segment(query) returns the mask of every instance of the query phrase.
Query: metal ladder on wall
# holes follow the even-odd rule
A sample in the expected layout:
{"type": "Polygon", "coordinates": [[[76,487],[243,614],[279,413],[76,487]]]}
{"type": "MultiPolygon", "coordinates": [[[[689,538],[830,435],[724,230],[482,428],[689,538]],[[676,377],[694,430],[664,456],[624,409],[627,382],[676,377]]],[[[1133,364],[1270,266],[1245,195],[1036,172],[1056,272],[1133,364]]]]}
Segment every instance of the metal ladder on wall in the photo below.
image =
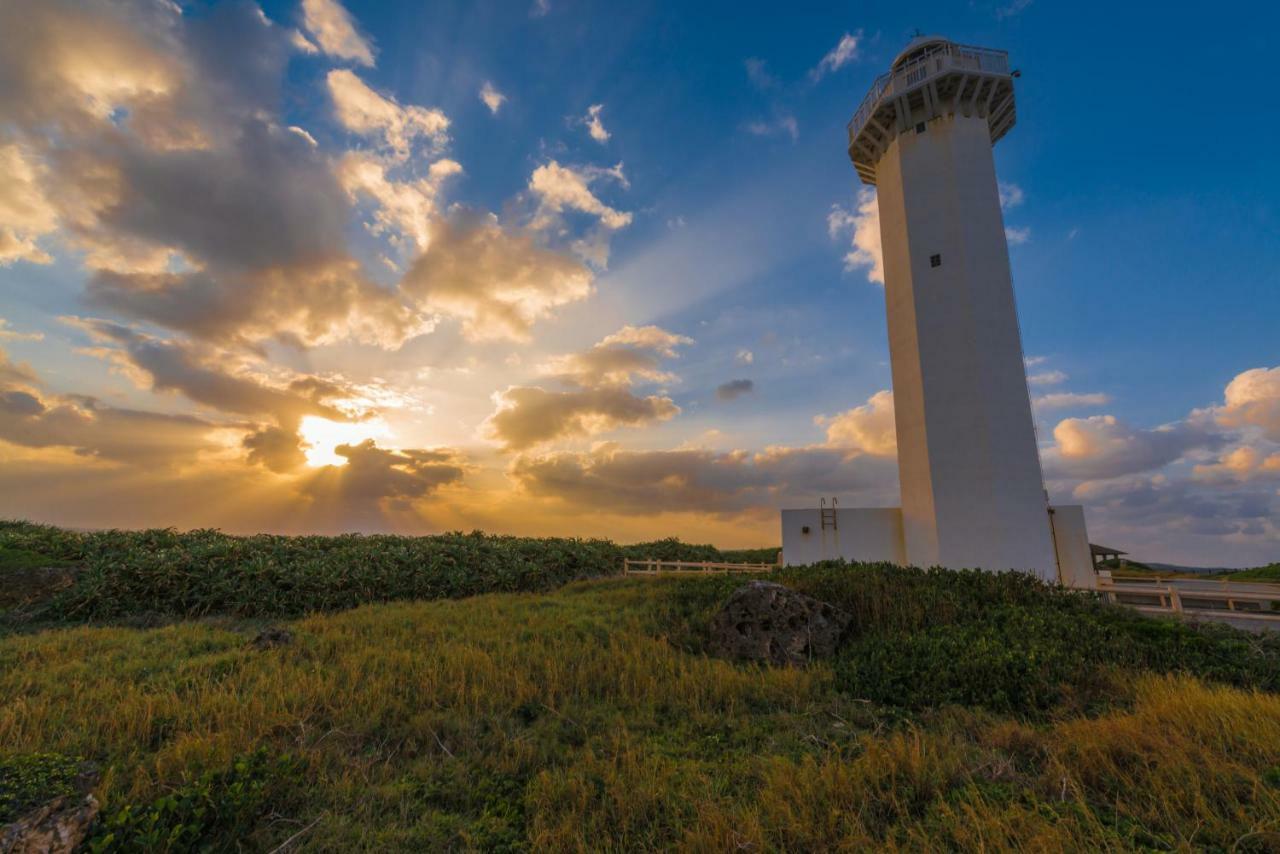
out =
{"type": "Polygon", "coordinates": [[[831,500],[831,506],[828,507],[825,498],[820,499],[820,525],[822,530],[830,529],[837,530],[837,509],[838,499],[834,496],[831,500]]]}

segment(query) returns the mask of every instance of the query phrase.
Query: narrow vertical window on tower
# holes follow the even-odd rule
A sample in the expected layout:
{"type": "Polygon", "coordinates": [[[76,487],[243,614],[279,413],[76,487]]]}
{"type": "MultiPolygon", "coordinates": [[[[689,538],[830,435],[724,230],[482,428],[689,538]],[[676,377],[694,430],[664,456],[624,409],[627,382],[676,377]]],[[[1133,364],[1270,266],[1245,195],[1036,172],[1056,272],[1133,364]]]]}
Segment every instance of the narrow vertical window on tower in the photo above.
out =
{"type": "Polygon", "coordinates": [[[941,266],[941,254],[935,254],[930,256],[930,264],[931,268],[936,268],[941,266]]]}

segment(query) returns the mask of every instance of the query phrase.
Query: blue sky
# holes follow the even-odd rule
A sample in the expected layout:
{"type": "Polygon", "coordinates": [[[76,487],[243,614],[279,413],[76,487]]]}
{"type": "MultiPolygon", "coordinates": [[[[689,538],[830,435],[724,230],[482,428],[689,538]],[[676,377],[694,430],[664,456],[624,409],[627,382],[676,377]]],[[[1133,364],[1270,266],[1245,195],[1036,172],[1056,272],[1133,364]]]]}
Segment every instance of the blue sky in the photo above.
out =
{"type": "Polygon", "coordinates": [[[1008,51],[1018,78],[1018,125],[996,148],[1021,324],[1048,484],[1056,501],[1085,502],[1093,537],[1156,560],[1247,565],[1280,557],[1280,209],[1280,118],[1257,102],[1272,72],[1265,38],[1280,14],[1262,3],[1211,18],[1172,6],[1155,15],[1135,4],[1024,2],[903,4],[535,3],[183,3],[98,1],[1,12],[0,153],[17,179],[0,196],[0,375],[12,406],[0,423],[1,513],[77,525],[217,525],[232,530],[438,530],[452,527],[638,538],[670,534],[736,546],[777,542],[777,508],[840,493],[844,505],[896,501],[883,294],[853,242],[875,208],[846,158],[844,126],[867,89],[917,29],[1008,51]]]}

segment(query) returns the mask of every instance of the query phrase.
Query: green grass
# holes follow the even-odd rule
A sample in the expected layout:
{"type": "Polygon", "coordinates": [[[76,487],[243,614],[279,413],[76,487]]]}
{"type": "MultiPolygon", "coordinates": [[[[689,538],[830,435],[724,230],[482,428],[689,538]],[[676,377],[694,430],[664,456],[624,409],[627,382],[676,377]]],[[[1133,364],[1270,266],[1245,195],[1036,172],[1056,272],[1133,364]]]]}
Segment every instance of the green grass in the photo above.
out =
{"type": "MultiPolygon", "coordinates": [[[[102,770],[95,792],[105,807],[91,847],[100,850],[269,850],[298,833],[297,848],[310,851],[529,850],[1275,850],[1280,844],[1280,638],[1150,619],[1013,574],[926,572],[880,565],[830,564],[775,573],[774,578],[850,611],[854,624],[837,657],[798,670],[739,665],[706,656],[708,618],[743,577],[576,580],[560,588],[419,601],[381,602],[289,619],[294,643],[261,651],[249,643],[262,621],[228,613],[151,628],[63,623],[0,638],[0,793],[6,767],[25,766],[24,804],[82,757],[102,770]]],[[[94,552],[78,539],[76,559],[92,565],[94,552]]]]}
{"type": "Polygon", "coordinates": [[[1273,582],[1280,583],[1280,563],[1273,563],[1266,566],[1220,574],[1214,577],[1224,578],[1231,581],[1260,582],[1273,582]]]}

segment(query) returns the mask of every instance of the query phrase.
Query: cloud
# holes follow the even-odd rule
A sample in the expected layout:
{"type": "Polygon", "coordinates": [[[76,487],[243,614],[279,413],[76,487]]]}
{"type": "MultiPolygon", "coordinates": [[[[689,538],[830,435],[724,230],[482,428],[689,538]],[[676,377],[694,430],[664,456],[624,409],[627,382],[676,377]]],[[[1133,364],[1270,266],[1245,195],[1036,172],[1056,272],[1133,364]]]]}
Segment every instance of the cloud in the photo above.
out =
{"type": "Polygon", "coordinates": [[[998,186],[999,199],[1002,210],[1007,211],[1016,207],[1022,204],[1025,198],[1024,192],[1019,185],[1011,182],[999,181],[998,186]]]}
{"type": "Polygon", "coordinates": [[[372,234],[389,236],[394,244],[407,253],[415,255],[427,250],[430,240],[430,223],[437,216],[438,202],[445,180],[462,173],[462,166],[452,159],[440,159],[431,164],[425,177],[398,181],[389,176],[386,162],[368,153],[352,151],[342,156],[335,167],[338,180],[352,201],[371,200],[375,205],[373,222],[367,226],[372,234]]]}
{"type": "Polygon", "coordinates": [[[1009,246],[1014,246],[1021,245],[1029,242],[1031,238],[1031,232],[1029,227],[1015,227],[1007,226],[1005,229],[1006,240],[1009,246]]]}
{"type": "Polygon", "coordinates": [[[856,210],[846,210],[837,204],[833,205],[828,215],[828,230],[833,240],[847,234],[851,234],[852,250],[845,255],[845,270],[866,268],[868,281],[884,286],[885,280],[877,198],[874,189],[863,188],[858,191],[856,210]]]}
{"type": "Polygon", "coordinates": [[[546,16],[551,10],[550,0],[533,0],[529,15],[532,19],[546,16]]]}
{"type": "Polygon", "coordinates": [[[197,454],[214,446],[211,437],[216,425],[202,419],[183,415],[169,415],[113,407],[91,396],[50,394],[39,388],[38,377],[24,365],[13,365],[0,349],[0,441],[34,449],[64,448],[83,458],[148,467],[180,466],[193,462],[197,454]]]}
{"type": "Polygon", "coordinates": [[[592,291],[593,273],[574,257],[540,246],[529,233],[501,228],[495,217],[462,212],[449,219],[438,220],[431,225],[432,241],[430,250],[415,261],[402,282],[402,289],[429,310],[461,320],[466,337],[477,340],[500,338],[527,340],[533,324],[560,306],[586,298],[592,291]]]}
{"type": "Polygon", "coordinates": [[[828,73],[836,71],[859,57],[859,45],[863,34],[860,29],[856,34],[845,33],[838,42],[821,60],[815,68],[810,71],[810,79],[815,83],[828,73]]]}
{"type": "Polygon", "coordinates": [[[716,395],[719,400],[726,401],[732,401],[746,394],[754,392],[755,386],[754,382],[749,379],[736,379],[724,383],[717,387],[716,391],[716,395]]]}
{"type": "Polygon", "coordinates": [[[896,430],[893,391],[881,390],[870,397],[867,403],[830,417],[820,416],[815,419],[815,423],[826,428],[827,444],[833,447],[848,449],[875,456],[896,457],[896,430]]]}
{"type": "Polygon", "coordinates": [[[297,432],[278,427],[268,426],[246,435],[242,441],[242,445],[247,452],[248,463],[261,465],[277,473],[286,473],[297,470],[306,462],[306,457],[301,445],[301,440],[297,432]]]}
{"type": "Polygon", "coordinates": [[[1223,405],[1214,408],[1212,412],[1218,423],[1226,427],[1255,429],[1272,442],[1280,442],[1280,366],[1272,368],[1256,368],[1244,371],[1232,379],[1225,389],[1223,405]]]}
{"type": "Polygon", "coordinates": [[[93,352],[123,369],[124,373],[154,391],[180,393],[192,401],[226,413],[274,417],[281,425],[294,429],[302,415],[311,414],[337,419],[346,417],[327,400],[342,395],[342,388],[310,378],[299,381],[291,388],[275,387],[249,375],[229,372],[216,362],[220,354],[177,341],[158,339],[114,323],[93,319],[67,319],[70,323],[91,335],[96,341],[111,345],[93,352]]]}
{"type": "Polygon", "coordinates": [[[692,340],[654,326],[638,327],[626,326],[584,351],[551,358],[541,366],[540,372],[568,387],[562,391],[533,386],[511,386],[493,396],[498,409],[485,421],[484,434],[502,443],[506,450],[520,450],[554,440],[595,435],[623,426],[632,426],[670,419],[681,411],[670,398],[661,395],[639,396],[630,390],[638,382],[659,383],[675,382],[676,377],[660,369],[660,358],[674,358],[680,345],[691,344],[692,340]]]}
{"type": "Polygon", "coordinates": [[[751,121],[744,125],[744,129],[749,133],[756,136],[772,136],[786,133],[794,141],[799,138],[798,123],[794,116],[785,113],[778,115],[775,119],[768,121],[762,119],[751,121]]]}
{"type": "Polygon", "coordinates": [[[554,357],[541,366],[541,372],[569,385],[587,388],[606,386],[629,386],[640,380],[656,383],[668,383],[676,380],[674,376],[660,369],[660,359],[677,357],[677,347],[693,343],[692,339],[666,331],[656,326],[634,327],[628,325],[606,337],[586,351],[554,357]]]}
{"type": "Polygon", "coordinates": [[[392,501],[401,502],[425,496],[444,485],[457,482],[463,478],[466,468],[462,457],[452,449],[389,450],[378,448],[374,440],[370,439],[356,445],[340,445],[334,451],[348,461],[345,466],[324,466],[304,488],[307,493],[357,507],[362,503],[392,501]]]}
{"type": "Polygon", "coordinates": [[[502,443],[506,450],[520,450],[559,439],[592,436],[618,428],[668,420],[681,411],[670,398],[658,395],[640,397],[624,387],[609,386],[563,391],[548,390],[540,387],[513,386],[495,394],[497,409],[485,422],[485,434],[502,443]]]}
{"type": "Polygon", "coordinates": [[[0,145],[0,174],[5,177],[0,183],[0,267],[18,261],[45,264],[51,263],[52,257],[36,244],[38,239],[55,231],[58,225],[56,209],[45,196],[42,186],[43,164],[16,144],[0,145]]]}
{"type": "Polygon", "coordinates": [[[1057,392],[1038,396],[1033,399],[1033,405],[1038,410],[1043,410],[1076,407],[1092,407],[1105,405],[1111,401],[1110,396],[1104,393],[1091,393],[1057,392]]]}
{"type": "Polygon", "coordinates": [[[381,139],[397,160],[407,159],[415,143],[423,140],[431,151],[442,151],[448,144],[449,120],[442,111],[414,105],[402,106],[392,97],[383,96],[365,84],[356,74],[346,69],[335,69],[328,73],[326,80],[335,109],[335,117],[348,130],[368,138],[381,139]]]}
{"type": "Polygon", "coordinates": [[[521,454],[513,463],[508,474],[528,495],[556,500],[581,513],[607,512],[647,516],[684,512],[733,515],[747,511],[773,509],[787,502],[816,503],[817,494],[837,492],[880,500],[893,489],[893,466],[882,461],[853,455],[834,448],[771,448],[755,454],[739,450],[720,452],[697,448],[665,450],[625,450],[608,443],[587,452],[559,452],[538,456],[521,454]]]}
{"type": "Polygon", "coordinates": [[[351,61],[362,66],[372,66],[374,62],[373,50],[368,41],[358,33],[351,15],[337,0],[302,0],[302,7],[304,27],[323,51],[330,56],[351,61]]]}
{"type": "Polygon", "coordinates": [[[1243,483],[1258,479],[1273,479],[1280,480],[1280,449],[1272,450],[1246,445],[1238,445],[1223,454],[1212,463],[1199,464],[1193,467],[1193,479],[1209,483],[1224,483],[1228,484],[1243,483]]]}
{"type": "Polygon", "coordinates": [[[44,334],[40,332],[24,333],[8,328],[8,321],[4,318],[0,317],[0,340],[19,341],[40,341],[44,339],[44,334]]]}
{"type": "Polygon", "coordinates": [[[735,355],[735,359],[739,364],[749,365],[753,363],[755,358],[753,352],[747,348],[743,348],[738,350],[735,355]]]}
{"type": "Polygon", "coordinates": [[[1216,448],[1222,444],[1221,437],[1198,423],[1182,422],[1149,430],[1132,428],[1110,415],[1098,415],[1085,418],[1070,418],[1060,421],[1053,431],[1054,446],[1042,453],[1046,475],[1051,477],[1096,480],[1156,470],[1180,459],[1191,450],[1216,448]]]}
{"type": "Polygon", "coordinates": [[[631,224],[632,214],[610,208],[591,192],[590,185],[602,179],[611,179],[626,189],[629,185],[622,170],[622,163],[608,169],[593,167],[566,167],[553,160],[534,169],[529,182],[529,191],[539,200],[539,208],[534,221],[534,228],[549,228],[565,209],[574,210],[598,217],[601,225],[610,230],[616,230],[631,224]]]}
{"type": "MultiPolygon", "coordinates": [[[[1050,370],[1027,376],[1028,383],[1035,385],[1055,385],[1060,384],[1068,379],[1068,375],[1059,370],[1050,370]]],[[[1026,361],[1027,366],[1032,366],[1039,363],[1035,360],[1028,358],[1026,361]]]]}
{"type": "Polygon", "coordinates": [[[596,104],[589,107],[586,115],[580,120],[587,128],[592,139],[599,143],[604,144],[610,139],[611,135],[604,127],[600,117],[604,104],[596,104]]]}
{"type": "Polygon", "coordinates": [[[492,114],[496,115],[503,104],[508,100],[507,96],[499,92],[490,81],[485,81],[482,86],[479,93],[479,97],[492,114]]]}

